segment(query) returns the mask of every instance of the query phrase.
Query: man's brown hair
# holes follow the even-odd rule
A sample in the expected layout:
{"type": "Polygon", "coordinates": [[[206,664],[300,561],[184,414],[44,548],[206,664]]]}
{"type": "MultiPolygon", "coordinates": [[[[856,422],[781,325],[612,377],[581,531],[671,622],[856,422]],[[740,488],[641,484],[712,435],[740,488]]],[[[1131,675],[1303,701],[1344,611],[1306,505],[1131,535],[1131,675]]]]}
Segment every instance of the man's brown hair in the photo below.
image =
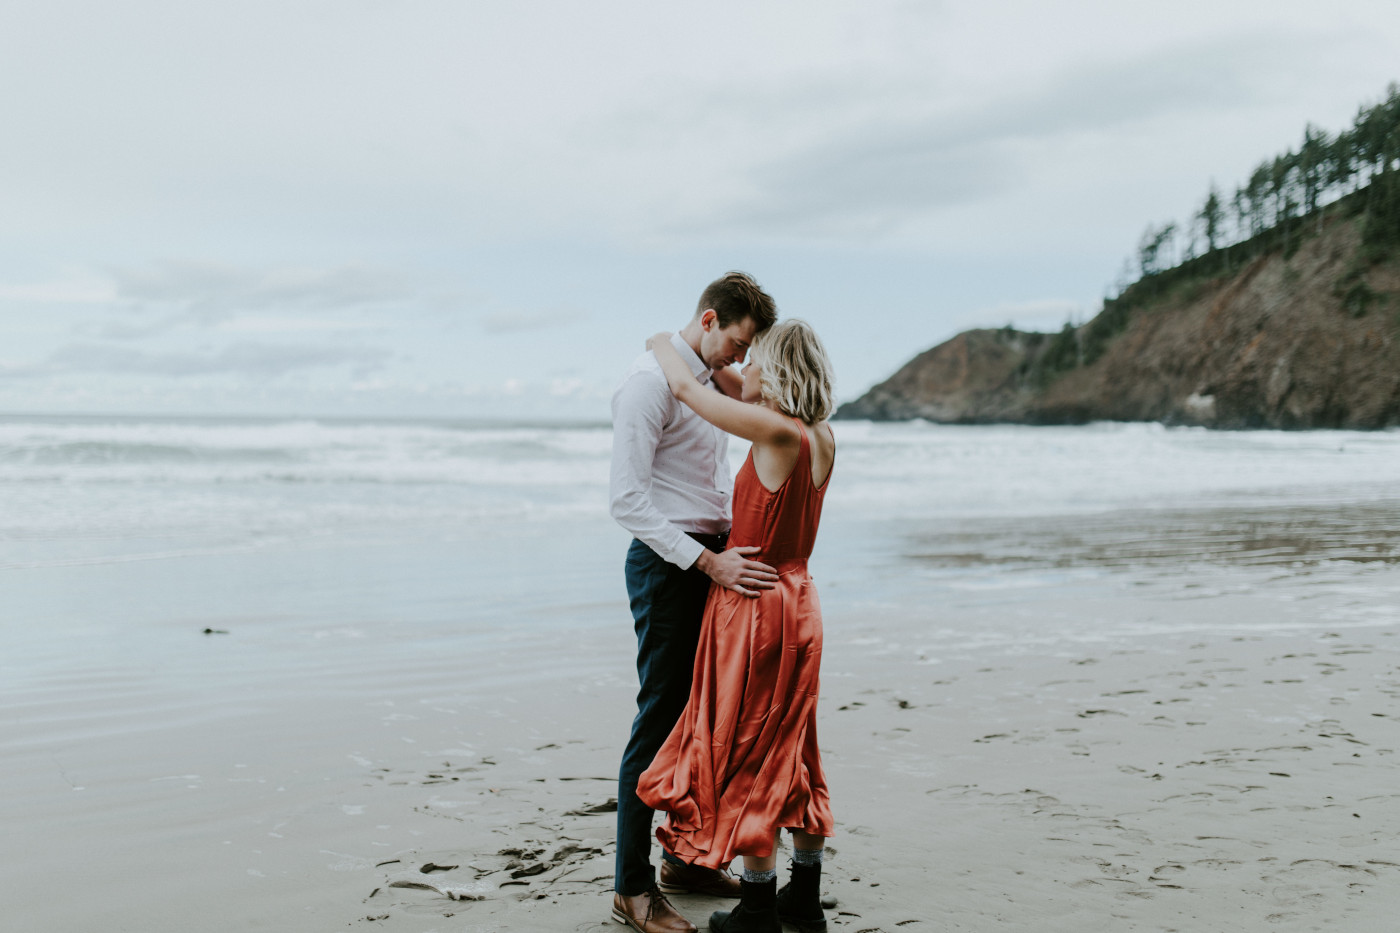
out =
{"type": "Polygon", "coordinates": [[[774,324],[777,317],[775,302],[750,275],[739,271],[732,271],[711,283],[702,294],[696,311],[697,315],[709,307],[716,311],[718,326],[724,328],[748,318],[752,318],[757,333],[761,333],[774,324]]]}

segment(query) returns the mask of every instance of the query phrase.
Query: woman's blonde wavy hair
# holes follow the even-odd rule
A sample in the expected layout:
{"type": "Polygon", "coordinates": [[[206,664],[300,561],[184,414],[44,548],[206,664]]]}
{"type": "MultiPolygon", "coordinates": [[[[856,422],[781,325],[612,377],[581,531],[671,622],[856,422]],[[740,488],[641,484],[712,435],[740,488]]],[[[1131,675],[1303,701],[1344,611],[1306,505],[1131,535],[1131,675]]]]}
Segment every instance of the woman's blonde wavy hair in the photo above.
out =
{"type": "Polygon", "coordinates": [[[771,402],[783,413],[809,424],[814,424],[826,420],[832,412],[834,395],[831,365],[823,344],[810,325],[800,319],[790,318],[776,324],[759,334],[750,347],[749,360],[760,368],[761,397],[771,402]]]}

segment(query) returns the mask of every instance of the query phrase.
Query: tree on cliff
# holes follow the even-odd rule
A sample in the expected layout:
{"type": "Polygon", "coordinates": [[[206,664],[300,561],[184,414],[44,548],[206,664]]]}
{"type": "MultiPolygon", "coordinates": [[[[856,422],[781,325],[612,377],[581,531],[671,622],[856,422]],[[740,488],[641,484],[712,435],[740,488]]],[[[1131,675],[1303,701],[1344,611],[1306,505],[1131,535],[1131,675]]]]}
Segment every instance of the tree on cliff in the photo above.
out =
{"type": "Polygon", "coordinates": [[[1148,227],[1138,245],[1137,266],[1143,278],[1153,277],[1199,257],[1194,237],[1204,236],[1206,256],[1225,250],[1225,257],[1212,259],[1210,269],[1229,268],[1279,244],[1291,251],[1307,231],[1302,218],[1315,218],[1314,232],[1321,229],[1323,207],[1365,189],[1364,202],[1353,209],[1364,213],[1363,231],[1366,244],[1373,250],[1385,251],[1400,246],[1400,85],[1391,83],[1382,101],[1359,108],[1353,126],[1331,135],[1309,122],[1297,151],[1287,151],[1259,163],[1226,203],[1212,184],[1202,207],[1186,228],[1192,239],[1177,257],[1171,248],[1178,229],[1174,223],[1148,227]],[[1226,234],[1233,220],[1233,238],[1226,234]]]}
{"type": "Polygon", "coordinates": [[[976,389],[967,384],[968,348],[977,346],[973,331],[917,358],[892,378],[838,412],[837,417],[925,417],[935,421],[1069,423],[1100,418],[1139,420],[1178,419],[1221,427],[1386,427],[1400,424],[1400,294],[1393,283],[1400,267],[1400,85],[1391,84],[1384,99],[1359,109],[1353,126],[1331,134],[1308,123],[1298,148],[1261,161],[1227,199],[1213,182],[1188,224],[1149,224],[1098,314],[1080,326],[1069,322],[1055,334],[1024,334],[1007,329],[984,343],[976,389]],[[955,384],[927,360],[959,360],[955,384]],[[1307,263],[1292,263],[1295,250],[1306,248],[1307,263]],[[1116,339],[1133,328],[1133,339],[1116,339]]]}
{"type": "Polygon", "coordinates": [[[1143,277],[1151,276],[1175,264],[1170,261],[1170,250],[1176,234],[1176,224],[1170,222],[1159,228],[1149,225],[1144,232],[1139,245],[1139,266],[1143,277]]]}
{"type": "Polygon", "coordinates": [[[1202,208],[1197,217],[1201,222],[1206,241],[1207,253],[1212,253],[1217,249],[1223,233],[1222,225],[1224,216],[1224,210],[1216,187],[1213,183],[1202,208]]]}

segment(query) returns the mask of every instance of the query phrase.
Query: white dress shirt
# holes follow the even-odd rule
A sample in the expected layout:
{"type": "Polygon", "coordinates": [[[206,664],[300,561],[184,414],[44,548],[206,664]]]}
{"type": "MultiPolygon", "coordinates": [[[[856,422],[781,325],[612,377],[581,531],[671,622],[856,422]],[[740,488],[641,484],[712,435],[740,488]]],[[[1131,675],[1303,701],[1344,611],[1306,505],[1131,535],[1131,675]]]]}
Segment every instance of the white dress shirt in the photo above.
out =
{"type": "MultiPolygon", "coordinates": [[[[612,397],[613,441],[610,480],[610,513],[625,530],[652,548],[662,558],[684,569],[694,565],[704,547],[685,533],[718,534],[730,529],[732,481],[727,456],[727,435],[698,416],[674,396],[654,354],[648,350],[635,361],[612,397]]],[[[711,372],[678,333],[670,340],[697,379],[708,384],[711,372]]]]}

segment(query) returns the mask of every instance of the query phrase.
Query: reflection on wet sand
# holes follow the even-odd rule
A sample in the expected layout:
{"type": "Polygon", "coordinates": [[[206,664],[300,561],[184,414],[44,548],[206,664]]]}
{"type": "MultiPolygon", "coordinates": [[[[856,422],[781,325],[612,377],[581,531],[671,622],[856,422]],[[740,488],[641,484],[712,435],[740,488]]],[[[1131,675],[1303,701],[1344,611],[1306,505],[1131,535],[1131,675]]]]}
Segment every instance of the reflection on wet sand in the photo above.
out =
{"type": "Polygon", "coordinates": [[[1400,564],[1400,499],[1372,503],[1325,506],[1128,511],[1105,514],[966,521],[936,532],[915,534],[909,540],[905,556],[937,567],[964,568],[983,566],[1169,570],[1177,575],[1189,573],[1198,565],[1222,564],[1285,569],[1304,574],[1330,564],[1400,564]]]}

